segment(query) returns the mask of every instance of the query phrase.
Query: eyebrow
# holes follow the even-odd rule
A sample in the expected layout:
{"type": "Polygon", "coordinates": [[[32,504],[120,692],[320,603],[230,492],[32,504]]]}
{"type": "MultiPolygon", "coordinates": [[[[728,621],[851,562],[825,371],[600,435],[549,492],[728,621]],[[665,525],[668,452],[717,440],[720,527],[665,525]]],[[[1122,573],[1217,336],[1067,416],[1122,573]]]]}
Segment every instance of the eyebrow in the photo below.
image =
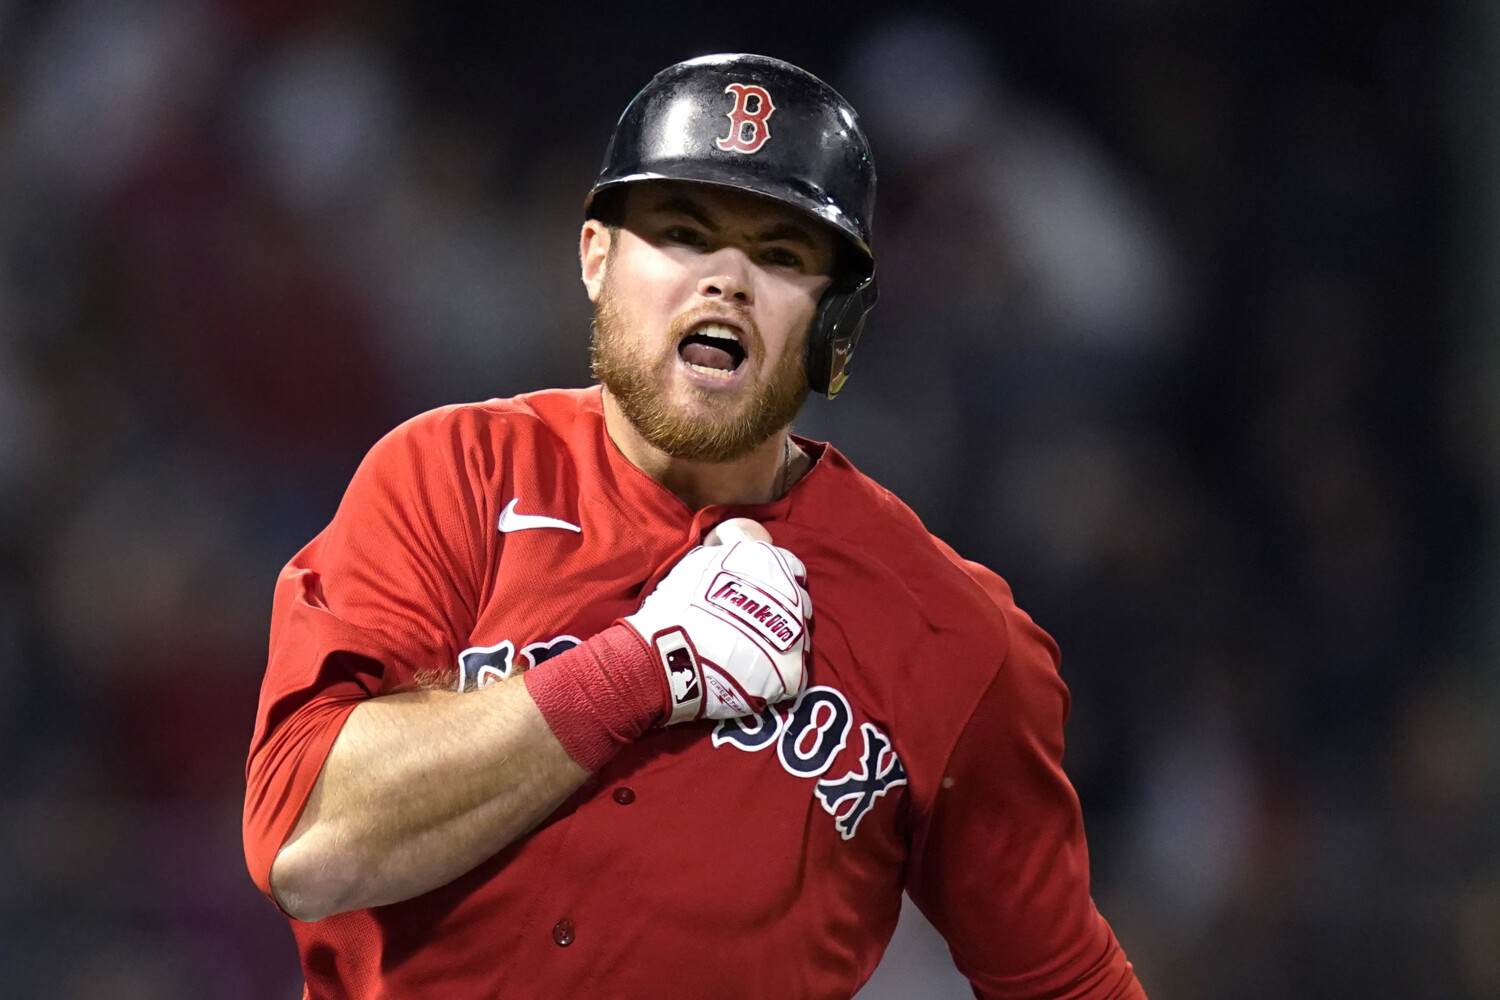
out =
{"type": "Polygon", "coordinates": [[[715,224],[697,203],[688,198],[680,196],[666,198],[655,207],[657,212],[670,212],[685,215],[711,231],[718,232],[720,227],[715,224]]]}
{"type": "MultiPolygon", "coordinates": [[[[718,233],[721,229],[698,203],[689,198],[679,195],[666,198],[656,205],[656,211],[681,214],[691,219],[710,231],[718,233]]],[[[768,242],[785,241],[799,243],[812,250],[820,249],[819,245],[807,230],[791,222],[779,222],[755,235],[757,242],[768,242]]]]}
{"type": "Polygon", "coordinates": [[[821,249],[808,231],[792,223],[785,222],[773,226],[761,232],[758,236],[759,242],[767,242],[784,241],[800,243],[810,249],[821,249]]]}

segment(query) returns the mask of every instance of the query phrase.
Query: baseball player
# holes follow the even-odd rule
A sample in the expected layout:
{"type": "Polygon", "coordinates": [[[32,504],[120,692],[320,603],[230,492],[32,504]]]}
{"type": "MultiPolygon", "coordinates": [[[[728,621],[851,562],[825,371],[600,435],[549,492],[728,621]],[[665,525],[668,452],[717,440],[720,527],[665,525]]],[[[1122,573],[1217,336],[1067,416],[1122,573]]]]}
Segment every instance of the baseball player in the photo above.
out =
{"type": "Polygon", "coordinates": [[[1130,965],[1091,900],[1078,801],[1060,766],[1068,699],[1051,639],[1017,608],[1004,581],[935,540],[901,502],[853,468],[832,446],[792,436],[788,428],[808,390],[836,394],[876,293],[870,236],[875,170],[854,110],[826,84],[784,61],[724,54],[680,63],[658,74],[624,111],[586,204],[579,249],[583,283],[595,307],[594,386],[444,408],[414,418],[379,441],[358,469],[332,523],[285,567],[276,587],[270,654],[247,771],[244,841],[253,879],[291,918],[310,997],[851,997],[877,967],[907,892],[944,936],[978,996],[990,998],[1142,998],[1130,965]]]}

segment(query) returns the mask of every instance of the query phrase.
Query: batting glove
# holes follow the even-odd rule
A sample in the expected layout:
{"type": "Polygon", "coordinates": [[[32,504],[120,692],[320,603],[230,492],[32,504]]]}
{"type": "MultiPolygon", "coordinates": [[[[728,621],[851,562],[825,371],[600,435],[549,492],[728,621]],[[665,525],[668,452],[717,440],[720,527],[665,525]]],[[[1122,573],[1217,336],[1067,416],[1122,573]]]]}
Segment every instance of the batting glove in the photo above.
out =
{"type": "Polygon", "coordinates": [[[725,719],[749,715],[802,692],[809,660],[812,610],[804,565],[792,552],[766,541],[728,540],[724,544],[701,546],[687,553],[647,597],[637,612],[623,619],[655,652],[664,673],[669,708],[666,725],[701,718],[725,719]]]}

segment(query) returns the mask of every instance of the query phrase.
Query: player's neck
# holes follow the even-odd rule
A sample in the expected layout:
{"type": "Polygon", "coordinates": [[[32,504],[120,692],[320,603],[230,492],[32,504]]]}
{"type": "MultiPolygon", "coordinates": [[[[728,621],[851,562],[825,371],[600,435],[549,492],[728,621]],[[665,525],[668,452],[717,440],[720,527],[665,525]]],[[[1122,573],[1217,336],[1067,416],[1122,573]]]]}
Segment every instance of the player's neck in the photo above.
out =
{"type": "Polygon", "coordinates": [[[810,458],[789,440],[786,430],[776,433],[744,457],[730,462],[699,462],[673,458],[644,439],[606,391],[603,397],[606,429],[611,439],[627,459],[677,496],[694,511],[712,505],[735,505],[768,503],[780,498],[807,470],[811,463],[810,458]]]}

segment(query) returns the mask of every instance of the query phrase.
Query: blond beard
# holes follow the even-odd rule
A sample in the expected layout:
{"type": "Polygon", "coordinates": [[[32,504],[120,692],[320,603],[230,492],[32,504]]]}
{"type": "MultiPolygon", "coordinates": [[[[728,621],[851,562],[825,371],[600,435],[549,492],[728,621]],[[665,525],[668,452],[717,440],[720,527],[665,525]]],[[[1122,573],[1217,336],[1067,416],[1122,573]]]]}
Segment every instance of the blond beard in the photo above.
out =
{"type": "MultiPolygon", "coordinates": [[[[625,328],[607,277],[595,306],[590,354],[593,376],[603,384],[644,439],[670,457],[699,462],[729,462],[743,457],[793,421],[807,395],[808,387],[801,351],[787,349],[767,379],[748,402],[724,401],[695,389],[688,390],[715,409],[727,411],[721,415],[689,417],[679,412],[663,394],[664,374],[676,360],[684,319],[674,320],[664,354],[649,359],[639,347],[639,339],[625,328]]],[[[757,359],[748,351],[745,364],[757,359]]]]}

